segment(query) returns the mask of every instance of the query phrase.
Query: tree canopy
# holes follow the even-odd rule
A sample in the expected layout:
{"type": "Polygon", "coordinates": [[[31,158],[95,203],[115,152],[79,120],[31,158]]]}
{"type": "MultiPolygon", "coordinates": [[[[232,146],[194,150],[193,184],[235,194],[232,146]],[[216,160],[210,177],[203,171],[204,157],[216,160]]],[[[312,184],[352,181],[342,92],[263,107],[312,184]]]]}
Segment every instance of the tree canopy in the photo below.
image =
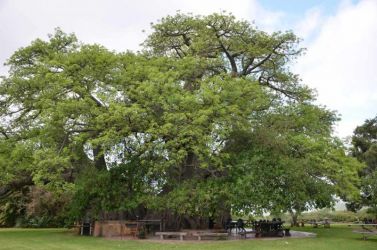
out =
{"type": "Polygon", "coordinates": [[[195,16],[178,13],[161,19],[152,26],[152,32],[145,42],[141,53],[110,51],[99,45],[89,45],[78,42],[77,38],[58,29],[45,41],[38,39],[13,54],[6,64],[10,67],[9,75],[2,78],[0,86],[1,125],[0,154],[2,171],[7,174],[0,176],[0,197],[6,197],[23,187],[36,185],[55,193],[63,193],[70,197],[71,216],[78,218],[89,213],[95,217],[106,211],[121,211],[131,218],[137,216],[164,217],[172,227],[200,227],[204,218],[218,218],[223,221],[232,212],[260,212],[264,210],[295,211],[331,206],[335,195],[356,194],[355,185],[360,164],[345,155],[343,146],[332,134],[332,127],[338,118],[335,113],[313,103],[314,99],[313,91],[301,83],[289,67],[303,50],[298,46],[299,40],[292,32],[266,33],[228,14],[214,14],[207,16],[195,16]]]}
{"type": "Polygon", "coordinates": [[[361,180],[360,186],[361,192],[361,199],[351,201],[348,205],[351,210],[359,209],[363,206],[368,206],[371,212],[377,216],[377,117],[366,120],[363,124],[355,128],[352,138],[352,155],[358,159],[365,164],[365,168],[362,169],[359,173],[361,180]]]}

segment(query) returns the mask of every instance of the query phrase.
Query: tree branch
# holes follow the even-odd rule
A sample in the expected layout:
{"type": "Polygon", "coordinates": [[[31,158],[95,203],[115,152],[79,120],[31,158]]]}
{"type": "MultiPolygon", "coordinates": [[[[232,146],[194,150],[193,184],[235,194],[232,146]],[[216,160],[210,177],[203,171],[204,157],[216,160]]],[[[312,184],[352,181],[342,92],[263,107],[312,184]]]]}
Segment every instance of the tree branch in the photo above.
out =
{"type": "Polygon", "coordinates": [[[12,191],[17,190],[25,186],[31,185],[35,184],[34,183],[31,176],[29,176],[22,178],[18,178],[12,182],[11,182],[8,184],[0,187],[0,199],[12,192],[12,191]]]}
{"type": "Polygon", "coordinates": [[[282,40],[284,41],[279,42],[273,49],[271,53],[270,53],[263,59],[259,62],[253,66],[249,68],[246,70],[246,74],[244,75],[246,75],[250,74],[253,70],[259,67],[265,63],[266,61],[270,59],[272,55],[277,53],[276,50],[286,41],[282,40]]]}

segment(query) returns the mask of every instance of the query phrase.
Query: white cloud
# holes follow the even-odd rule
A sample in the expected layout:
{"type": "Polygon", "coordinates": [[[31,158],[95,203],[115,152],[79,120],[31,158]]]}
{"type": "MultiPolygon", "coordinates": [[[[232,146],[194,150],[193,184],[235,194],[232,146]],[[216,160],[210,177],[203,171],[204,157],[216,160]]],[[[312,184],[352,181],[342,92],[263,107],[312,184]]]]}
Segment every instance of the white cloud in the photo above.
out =
{"type": "Polygon", "coordinates": [[[321,9],[317,7],[314,7],[305,12],[305,16],[304,16],[303,20],[298,23],[295,28],[295,32],[299,37],[304,38],[307,40],[311,38],[311,37],[322,23],[323,21],[321,14],[321,9]]]}
{"type": "Polygon", "coordinates": [[[377,113],[377,76],[376,72],[377,58],[377,1],[365,0],[354,5],[350,4],[342,4],[335,16],[330,17],[324,21],[319,31],[318,35],[308,46],[307,54],[300,59],[296,68],[304,82],[318,90],[318,101],[332,109],[338,110],[342,116],[342,120],[338,127],[338,134],[343,137],[352,134],[353,130],[357,125],[361,125],[365,119],[374,117],[377,113]]]}

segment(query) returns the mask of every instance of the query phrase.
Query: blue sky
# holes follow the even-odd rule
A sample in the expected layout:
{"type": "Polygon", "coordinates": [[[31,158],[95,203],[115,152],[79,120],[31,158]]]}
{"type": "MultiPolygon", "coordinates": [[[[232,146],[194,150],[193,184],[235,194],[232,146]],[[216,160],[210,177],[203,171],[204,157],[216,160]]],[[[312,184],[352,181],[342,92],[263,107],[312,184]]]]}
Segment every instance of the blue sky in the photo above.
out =
{"type": "MultiPolygon", "coordinates": [[[[142,30],[149,31],[149,24],[168,14],[173,14],[178,10],[200,14],[208,14],[224,10],[231,12],[237,17],[255,22],[258,27],[269,32],[280,30],[292,30],[303,39],[302,46],[307,48],[306,54],[297,60],[293,68],[294,72],[299,74],[304,84],[318,91],[317,103],[337,112],[342,118],[335,130],[335,134],[343,138],[351,135],[355,127],[363,123],[365,119],[372,118],[377,115],[377,31],[377,0],[216,0],[161,0],[157,1],[145,0],[19,0],[0,0],[0,65],[19,47],[28,45],[35,38],[47,38],[47,34],[53,32],[55,27],[60,27],[66,32],[74,32],[82,42],[98,43],[116,51],[137,50],[146,35],[142,30]]],[[[0,75],[8,72],[5,67],[0,66],[0,75]]]]}
{"type": "MultiPolygon", "coordinates": [[[[273,11],[281,11],[293,14],[298,16],[303,13],[310,8],[314,8],[318,7],[326,9],[327,14],[333,14],[337,8],[337,6],[342,2],[339,0],[259,0],[260,4],[265,7],[273,11]]],[[[357,1],[352,1],[355,2],[357,1]]]]}
{"type": "Polygon", "coordinates": [[[334,15],[338,7],[342,2],[341,0],[260,0],[259,3],[265,8],[271,11],[276,12],[280,12],[284,13],[284,17],[281,21],[283,26],[288,29],[294,29],[294,24],[304,17],[306,12],[311,9],[320,9],[324,16],[334,15]]]}

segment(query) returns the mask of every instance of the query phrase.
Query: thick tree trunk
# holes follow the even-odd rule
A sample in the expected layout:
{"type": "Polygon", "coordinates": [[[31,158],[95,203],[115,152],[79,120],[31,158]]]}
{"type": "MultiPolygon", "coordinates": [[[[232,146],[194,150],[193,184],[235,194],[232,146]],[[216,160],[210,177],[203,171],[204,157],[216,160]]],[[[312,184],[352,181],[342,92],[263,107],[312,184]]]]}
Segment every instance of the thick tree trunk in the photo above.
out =
{"type": "Polygon", "coordinates": [[[291,217],[292,217],[292,221],[291,226],[294,226],[299,227],[298,218],[299,213],[294,211],[290,211],[291,217]]]}
{"type": "MultiPolygon", "coordinates": [[[[169,230],[192,229],[204,229],[208,228],[208,222],[209,218],[200,216],[191,216],[183,214],[178,214],[168,209],[164,211],[159,213],[160,215],[158,216],[156,212],[150,211],[150,214],[154,214],[154,215],[162,218],[165,226],[165,230],[169,230]]],[[[171,170],[169,178],[175,180],[179,183],[189,180],[193,178],[201,178],[202,174],[199,170],[199,164],[198,160],[196,156],[193,152],[189,152],[184,162],[179,166],[171,170]]],[[[166,195],[173,190],[173,187],[168,183],[164,188],[160,195],[166,195]]]]}
{"type": "MultiPolygon", "coordinates": [[[[180,215],[175,213],[174,211],[168,210],[161,212],[159,217],[163,219],[165,224],[165,230],[195,229],[207,229],[212,226],[219,229],[223,227],[225,223],[230,217],[230,208],[226,208],[220,204],[218,208],[216,208],[215,215],[201,216],[193,216],[182,214],[180,215]]],[[[175,180],[179,183],[182,183],[186,181],[191,180],[194,178],[197,180],[204,180],[206,177],[206,171],[200,168],[200,163],[198,158],[194,152],[188,152],[187,156],[180,166],[178,166],[170,171],[169,178],[175,180]]],[[[174,186],[172,186],[167,183],[160,195],[166,195],[174,189],[174,186]]],[[[149,211],[150,214],[155,214],[153,211],[149,211]]]]}
{"type": "Polygon", "coordinates": [[[229,208],[223,208],[222,210],[216,218],[214,219],[214,223],[217,228],[221,228],[221,229],[225,228],[226,223],[231,219],[231,209],[229,208]]]}
{"type": "Polygon", "coordinates": [[[102,150],[101,146],[97,146],[93,148],[93,152],[94,162],[95,167],[99,170],[106,170],[107,168],[105,158],[103,153],[102,150]]]}

